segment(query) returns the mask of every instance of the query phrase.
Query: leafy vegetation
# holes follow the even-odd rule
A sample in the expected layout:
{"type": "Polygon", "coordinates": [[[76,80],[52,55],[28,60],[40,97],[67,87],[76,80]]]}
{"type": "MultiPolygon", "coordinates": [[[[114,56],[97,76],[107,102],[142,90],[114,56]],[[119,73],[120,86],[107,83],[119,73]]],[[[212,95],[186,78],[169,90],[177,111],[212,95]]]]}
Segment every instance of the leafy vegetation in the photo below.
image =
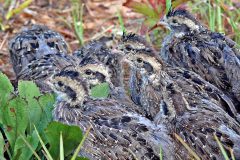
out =
{"type": "MultiPolygon", "coordinates": [[[[235,6],[233,0],[212,0],[205,2],[206,1],[188,0],[173,0],[175,1],[167,0],[158,0],[154,1],[152,0],[148,0],[141,2],[134,0],[127,0],[123,5],[127,7],[138,13],[142,14],[145,18],[142,24],[141,31],[139,31],[143,34],[148,34],[146,28],[150,28],[159,21],[159,20],[163,15],[165,13],[169,10],[170,6],[173,8],[187,6],[188,10],[194,13],[199,17],[201,21],[209,26],[210,30],[219,32],[224,33],[228,35],[240,45],[240,10],[235,6]]],[[[158,29],[159,30],[154,30],[152,34],[153,34],[154,38],[152,41],[156,46],[157,48],[161,47],[161,42],[166,33],[165,33],[158,29]]]]}
{"type": "Polygon", "coordinates": [[[107,83],[102,83],[96,86],[91,89],[91,97],[96,98],[104,98],[108,97],[110,91],[109,84],[107,83]]]}
{"type": "Polygon", "coordinates": [[[64,149],[64,157],[69,157],[78,145],[80,143],[82,143],[83,138],[82,133],[79,127],[75,126],[70,126],[56,122],[52,122],[52,112],[53,106],[55,99],[54,95],[48,93],[42,95],[37,87],[33,82],[27,81],[20,81],[18,85],[18,94],[17,94],[9,80],[3,73],[0,73],[0,127],[1,131],[0,136],[0,159],[12,159],[25,160],[32,159],[34,155],[38,159],[45,156],[49,152],[53,160],[60,159],[60,152],[59,148],[60,144],[60,134],[62,138],[62,149],[64,149]]]}
{"type": "Polygon", "coordinates": [[[195,1],[197,0],[190,2],[189,1],[188,5],[192,10],[192,12],[197,13],[200,17],[201,21],[208,25],[211,30],[219,32],[224,33],[229,36],[240,45],[240,19],[239,14],[240,16],[240,10],[234,5],[234,1],[232,0],[211,0],[207,3],[203,1],[195,1]]]}

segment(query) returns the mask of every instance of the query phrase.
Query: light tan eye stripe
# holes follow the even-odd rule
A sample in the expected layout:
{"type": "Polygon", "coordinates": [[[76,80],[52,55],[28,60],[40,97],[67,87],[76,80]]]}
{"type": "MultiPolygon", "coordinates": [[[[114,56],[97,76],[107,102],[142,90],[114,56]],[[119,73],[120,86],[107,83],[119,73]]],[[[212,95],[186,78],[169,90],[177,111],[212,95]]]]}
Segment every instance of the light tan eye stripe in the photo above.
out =
{"type": "Polygon", "coordinates": [[[98,72],[102,74],[107,77],[110,77],[111,76],[110,73],[109,69],[103,65],[99,64],[98,65],[96,64],[90,64],[83,66],[78,68],[78,69],[81,73],[85,74],[86,69],[87,70],[91,70],[93,72],[98,72]]]}
{"type": "Polygon", "coordinates": [[[162,67],[160,63],[153,57],[143,54],[140,55],[136,57],[136,59],[140,58],[144,61],[147,62],[152,65],[152,67],[156,70],[161,70],[161,66],[162,67]]]}

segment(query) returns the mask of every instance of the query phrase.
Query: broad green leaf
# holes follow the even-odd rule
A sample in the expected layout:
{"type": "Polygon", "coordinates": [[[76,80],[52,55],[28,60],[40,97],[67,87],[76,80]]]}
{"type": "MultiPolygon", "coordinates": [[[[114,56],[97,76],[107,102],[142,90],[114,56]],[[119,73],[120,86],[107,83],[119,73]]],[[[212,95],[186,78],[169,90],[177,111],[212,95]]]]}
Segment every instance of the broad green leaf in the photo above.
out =
{"type": "Polygon", "coordinates": [[[140,13],[150,18],[154,18],[159,17],[158,13],[149,5],[147,3],[141,2],[132,1],[128,1],[123,4],[123,5],[127,7],[131,8],[136,12],[140,13]]]}
{"type": "MultiPolygon", "coordinates": [[[[33,154],[33,153],[29,148],[24,141],[21,136],[18,136],[18,137],[15,144],[14,148],[14,152],[15,154],[20,153],[20,154],[17,159],[20,160],[26,160],[31,158],[33,154]]],[[[35,131],[30,135],[28,135],[25,139],[31,146],[34,150],[37,148],[39,141],[37,137],[37,135],[35,131]]]]}
{"type": "Polygon", "coordinates": [[[2,123],[2,119],[4,111],[3,111],[6,106],[9,99],[10,95],[14,90],[14,89],[10,81],[7,77],[7,76],[0,72],[0,123],[2,123]]]}
{"type": "Polygon", "coordinates": [[[38,124],[41,118],[41,114],[42,116],[43,111],[40,106],[38,102],[38,99],[40,96],[41,95],[39,90],[37,86],[33,82],[29,81],[20,81],[18,85],[19,95],[19,96],[27,101],[27,105],[25,107],[27,108],[28,114],[27,114],[28,116],[24,115],[27,117],[28,117],[30,124],[29,129],[29,133],[32,133],[34,129],[33,128],[33,124],[38,124]]]}
{"type": "Polygon", "coordinates": [[[45,132],[47,138],[50,146],[49,151],[53,158],[55,159],[59,159],[60,157],[59,149],[60,143],[59,138],[60,140],[60,132],[62,132],[62,134],[64,146],[65,157],[72,153],[77,147],[78,145],[81,141],[83,137],[82,134],[82,132],[78,126],[71,126],[67,125],[57,122],[51,122],[48,126],[45,132]]]}
{"type": "Polygon", "coordinates": [[[13,147],[17,138],[18,138],[19,134],[25,134],[25,131],[29,123],[27,116],[27,111],[26,104],[24,100],[18,97],[10,101],[8,106],[5,108],[3,116],[3,124],[5,129],[5,133],[9,142],[10,142],[11,147],[13,147]]]}
{"type": "Polygon", "coordinates": [[[109,84],[107,83],[102,83],[96,86],[91,89],[91,94],[90,92],[91,97],[96,98],[107,98],[109,94],[110,90],[109,84]]]}
{"type": "MultiPolygon", "coordinates": [[[[52,120],[52,111],[54,107],[53,107],[55,102],[55,98],[53,94],[46,94],[41,96],[40,96],[38,100],[40,108],[41,108],[41,116],[39,122],[38,122],[35,124],[37,129],[40,134],[42,134],[42,133],[47,126],[52,120]]],[[[41,138],[45,139],[44,135],[42,135],[43,137],[41,138]]]]}
{"type": "Polygon", "coordinates": [[[1,132],[0,133],[0,158],[1,160],[5,160],[5,159],[3,155],[4,144],[5,145],[4,139],[1,132]]]}
{"type": "Polygon", "coordinates": [[[171,5],[171,0],[166,0],[166,13],[168,13],[170,11],[171,7],[172,3],[171,5]]]}
{"type": "Polygon", "coordinates": [[[36,84],[31,81],[20,81],[18,85],[19,95],[24,98],[28,99],[26,100],[30,100],[34,97],[39,97],[41,95],[39,89],[36,85],[36,84]]]}

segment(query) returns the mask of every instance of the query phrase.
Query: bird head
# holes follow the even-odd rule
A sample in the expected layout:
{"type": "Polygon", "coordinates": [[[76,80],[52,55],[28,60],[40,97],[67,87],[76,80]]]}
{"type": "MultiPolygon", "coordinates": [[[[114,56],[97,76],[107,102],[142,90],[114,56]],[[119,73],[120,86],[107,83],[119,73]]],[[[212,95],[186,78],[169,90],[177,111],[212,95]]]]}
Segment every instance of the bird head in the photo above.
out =
{"type": "Polygon", "coordinates": [[[70,106],[82,105],[86,97],[88,96],[89,90],[88,84],[86,82],[81,76],[79,72],[73,67],[67,67],[63,69],[59,72],[60,73],[55,74],[50,78],[49,79],[47,83],[53,90],[57,95],[58,96],[58,100],[67,102],[72,105],[70,106]]]}
{"type": "Polygon", "coordinates": [[[85,80],[89,83],[90,87],[91,88],[101,83],[107,82],[110,86],[112,86],[111,79],[111,73],[109,68],[105,65],[98,61],[96,61],[91,58],[86,58],[82,60],[82,61],[77,68],[78,71],[85,80]]]}
{"type": "Polygon", "coordinates": [[[177,9],[175,10],[171,10],[159,21],[158,25],[161,25],[169,29],[173,32],[180,35],[184,35],[189,32],[197,32],[201,29],[203,28],[199,22],[198,22],[194,16],[193,16],[187,11],[183,9],[177,9]]]}
{"type": "Polygon", "coordinates": [[[144,38],[138,35],[134,34],[129,34],[123,36],[121,44],[120,44],[118,49],[122,51],[125,56],[124,56],[123,60],[124,60],[129,63],[130,66],[135,68],[141,72],[141,73],[146,74],[150,76],[154,74],[155,74],[162,69],[162,61],[158,58],[157,54],[152,47],[148,44],[144,38]]]}

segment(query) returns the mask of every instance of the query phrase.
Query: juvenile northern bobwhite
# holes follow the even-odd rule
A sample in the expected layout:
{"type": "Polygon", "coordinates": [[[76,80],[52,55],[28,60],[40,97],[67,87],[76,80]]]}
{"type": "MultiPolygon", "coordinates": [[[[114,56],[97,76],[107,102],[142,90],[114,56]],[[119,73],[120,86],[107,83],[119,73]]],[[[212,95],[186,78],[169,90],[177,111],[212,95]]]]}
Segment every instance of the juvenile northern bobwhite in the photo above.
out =
{"type": "MultiPolygon", "coordinates": [[[[56,102],[53,114],[55,120],[72,125],[77,125],[85,132],[88,127],[92,127],[90,133],[84,144],[83,148],[80,153],[80,155],[93,159],[110,159],[114,160],[121,159],[148,159],[154,160],[159,158],[160,145],[163,150],[164,155],[163,157],[167,159],[174,159],[174,152],[171,137],[169,137],[167,128],[163,125],[156,126],[152,122],[136,113],[131,112],[126,110],[126,108],[131,108],[131,106],[127,106],[115,99],[106,98],[102,99],[92,99],[89,95],[90,85],[87,80],[87,77],[83,78],[81,76],[83,69],[81,68],[75,68],[67,67],[59,73],[54,75],[50,81],[51,86],[58,96],[58,101],[56,102]]],[[[93,81],[93,78],[91,82],[99,82],[99,80],[93,81]]],[[[94,74],[98,77],[104,77],[94,74]]]]}
{"type": "Polygon", "coordinates": [[[113,52],[112,51],[109,47],[107,43],[112,41],[112,39],[103,39],[92,41],[85,45],[81,48],[73,53],[73,56],[75,56],[79,58],[80,64],[78,65],[83,65],[89,62],[90,61],[98,61],[102,63],[107,66],[110,70],[111,74],[111,81],[115,89],[114,89],[116,93],[115,94],[117,97],[122,98],[126,97],[125,91],[124,88],[123,83],[122,66],[120,62],[122,56],[118,54],[113,52]]]}
{"type": "Polygon", "coordinates": [[[139,36],[131,34],[123,37],[123,44],[118,47],[122,49],[126,55],[125,57],[128,63],[139,71],[141,83],[140,84],[140,101],[141,105],[150,116],[152,116],[156,123],[160,123],[167,120],[170,127],[171,125],[174,130],[190,147],[193,151],[197,153],[200,158],[205,159],[224,159],[221,152],[214,137],[215,134],[229,154],[232,150],[235,155],[236,159],[240,159],[240,125],[236,120],[229,116],[230,115],[236,118],[236,111],[230,99],[222,92],[217,88],[203,79],[198,75],[196,73],[179,68],[173,68],[165,65],[151,47],[147,44],[145,40],[139,36]]]}
{"type": "Polygon", "coordinates": [[[104,41],[104,40],[99,39],[101,40],[98,40],[92,41],[85,45],[81,48],[73,53],[73,56],[79,57],[80,61],[83,59],[87,60],[87,58],[100,61],[102,63],[108,66],[111,70],[112,78],[112,82],[114,85],[114,86],[118,87],[122,85],[121,78],[120,78],[122,75],[121,70],[121,63],[119,62],[120,56],[120,55],[113,53],[108,47],[106,43],[107,43],[106,41],[110,41],[108,39],[104,41]]]}
{"type": "Polygon", "coordinates": [[[35,81],[42,91],[49,91],[50,88],[45,84],[44,80],[51,76],[55,73],[60,71],[63,68],[70,65],[77,65],[78,63],[76,59],[67,54],[67,47],[66,43],[63,38],[60,34],[56,32],[51,30],[44,26],[35,25],[31,28],[23,31],[19,33],[10,41],[9,45],[9,49],[14,70],[16,74],[18,80],[31,80],[35,81]]]}
{"type": "Polygon", "coordinates": [[[58,33],[54,31],[49,29],[48,27],[40,25],[34,25],[31,27],[23,30],[10,40],[8,48],[10,53],[11,59],[16,76],[18,77],[23,68],[24,68],[30,63],[35,60],[37,60],[41,58],[46,55],[50,55],[66,53],[68,51],[66,43],[63,37],[58,33]]]}
{"type": "MultiPolygon", "coordinates": [[[[201,24],[195,17],[185,10],[178,9],[170,12],[159,22],[164,25],[171,30],[170,34],[164,39],[162,46],[161,52],[161,56],[165,62],[173,66],[177,66],[191,70],[197,73],[203,78],[217,87],[223,91],[232,98],[235,102],[236,106],[240,106],[240,51],[236,48],[237,44],[229,38],[221,34],[216,32],[212,32],[203,26],[201,24]]],[[[240,107],[238,107],[238,111],[240,111],[240,107]]]]}

